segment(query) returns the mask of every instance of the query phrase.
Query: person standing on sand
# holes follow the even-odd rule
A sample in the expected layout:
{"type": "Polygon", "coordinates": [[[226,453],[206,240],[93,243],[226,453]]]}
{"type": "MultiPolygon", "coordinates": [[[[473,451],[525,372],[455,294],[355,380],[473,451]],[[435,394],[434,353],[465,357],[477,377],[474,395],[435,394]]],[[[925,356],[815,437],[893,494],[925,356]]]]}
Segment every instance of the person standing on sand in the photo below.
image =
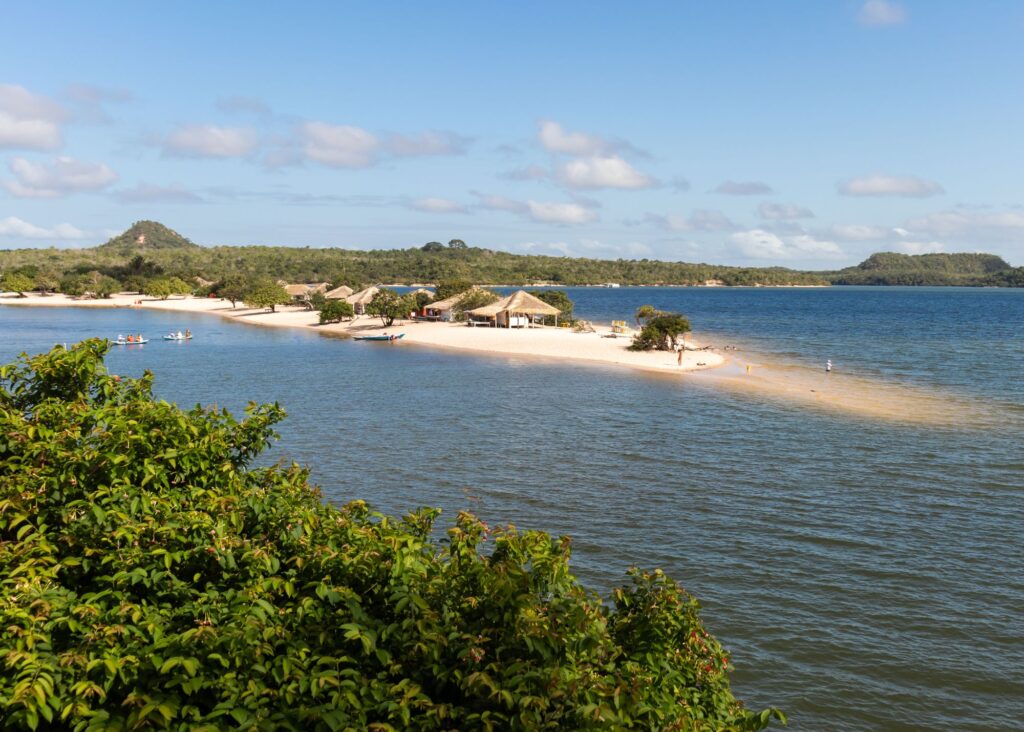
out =
{"type": "Polygon", "coordinates": [[[684,348],[681,344],[677,348],[677,364],[681,367],[683,362],[684,348]]]}

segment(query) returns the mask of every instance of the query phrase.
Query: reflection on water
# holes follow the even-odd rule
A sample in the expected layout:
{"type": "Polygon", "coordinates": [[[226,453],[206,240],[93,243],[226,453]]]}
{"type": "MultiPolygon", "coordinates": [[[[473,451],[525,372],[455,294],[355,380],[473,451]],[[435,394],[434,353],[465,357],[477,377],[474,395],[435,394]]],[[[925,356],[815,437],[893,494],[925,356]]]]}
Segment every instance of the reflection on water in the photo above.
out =
{"type": "Polygon", "coordinates": [[[214,403],[238,411],[251,399],[281,402],[290,414],[273,454],[310,464],[329,501],[365,498],[387,514],[440,505],[449,521],[466,506],[493,522],[509,522],[573,536],[575,572],[603,590],[621,581],[628,566],[663,567],[702,600],[710,627],[732,651],[737,695],[753,707],[776,703],[788,712],[794,729],[1015,728],[1024,712],[1024,554],[1020,548],[1024,383],[1023,294],[985,291],[712,291],[647,289],[628,298],[619,290],[588,290],[576,298],[594,319],[618,317],[643,302],[688,312],[697,327],[742,346],[741,356],[761,364],[790,363],[818,380],[823,355],[833,359],[842,378],[880,377],[930,393],[982,397],[991,408],[979,424],[907,424],[793,406],[782,400],[706,385],[699,378],[674,379],[628,371],[341,341],[306,332],[246,327],[209,316],[146,312],[48,311],[0,308],[0,356],[91,336],[191,328],[195,341],[118,349],[108,358],[112,370],[129,375],[155,370],[159,395],[185,405],[214,403]],[[890,332],[922,336],[894,346],[890,332]],[[872,327],[843,333],[852,320],[872,327]]]}

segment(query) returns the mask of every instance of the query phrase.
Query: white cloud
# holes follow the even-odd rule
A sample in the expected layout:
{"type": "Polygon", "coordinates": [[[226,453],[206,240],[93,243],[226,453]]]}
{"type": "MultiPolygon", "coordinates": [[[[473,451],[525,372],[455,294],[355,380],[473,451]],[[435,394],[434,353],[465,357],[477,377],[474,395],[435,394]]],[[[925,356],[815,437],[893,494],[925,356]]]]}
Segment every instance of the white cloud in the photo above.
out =
{"type": "Polygon", "coordinates": [[[1024,226],[1024,212],[1018,211],[989,212],[984,211],[945,211],[907,220],[905,227],[912,232],[942,237],[949,236],[989,236],[994,235],[1009,236],[1019,240],[1024,226]]]}
{"type": "Polygon", "coordinates": [[[721,194],[732,195],[765,195],[773,192],[772,188],[766,183],[755,181],[743,181],[739,182],[728,180],[716,186],[713,192],[721,194]]]}
{"type": "Polygon", "coordinates": [[[557,179],[569,188],[608,188],[635,189],[651,187],[657,183],[652,178],[638,171],[620,156],[594,156],[566,161],[557,166],[557,179]]]}
{"type": "Polygon", "coordinates": [[[908,254],[915,254],[937,253],[945,251],[945,245],[937,241],[926,242],[908,241],[897,242],[894,248],[908,254]]]}
{"type": "Polygon", "coordinates": [[[544,148],[550,152],[574,155],[595,155],[606,151],[609,147],[609,142],[600,136],[579,132],[567,132],[559,123],[548,120],[539,121],[538,140],[544,148]]]}
{"type": "Polygon", "coordinates": [[[891,230],[884,227],[860,224],[836,224],[830,227],[830,234],[838,239],[850,241],[861,241],[876,240],[888,238],[891,230]]]}
{"type": "Polygon", "coordinates": [[[814,218],[813,212],[806,208],[795,204],[780,204],[764,202],[758,206],[758,213],[762,219],[777,221],[782,220],[793,220],[807,218],[814,218]]]}
{"type": "Polygon", "coordinates": [[[243,157],[254,151],[258,144],[257,132],[251,128],[237,127],[221,127],[213,125],[181,125],[161,142],[164,155],[183,157],[210,158],[226,158],[243,157]]]}
{"type": "Polygon", "coordinates": [[[927,197],[946,193],[939,183],[914,176],[892,176],[881,174],[875,174],[867,176],[854,177],[837,185],[839,194],[860,197],[876,196],[927,197]]]}
{"type": "Polygon", "coordinates": [[[467,213],[466,207],[459,203],[448,199],[433,197],[426,197],[413,200],[409,203],[409,207],[419,211],[431,213],[467,213]]]}
{"type": "Polygon", "coordinates": [[[531,181],[542,180],[548,177],[548,172],[544,167],[537,165],[530,165],[525,167],[514,169],[505,173],[500,174],[499,177],[507,180],[524,181],[531,181]]]}
{"type": "Polygon", "coordinates": [[[412,135],[392,134],[387,140],[387,149],[392,155],[400,157],[463,155],[471,140],[452,132],[442,131],[426,131],[412,135]]]}
{"type": "Polygon", "coordinates": [[[3,187],[11,194],[18,197],[49,198],[61,197],[72,193],[101,190],[117,180],[117,174],[105,164],[82,161],[63,156],[55,159],[51,164],[35,163],[23,158],[15,158],[10,161],[9,167],[16,179],[2,181],[3,187]]]}
{"type": "Polygon", "coordinates": [[[677,214],[671,214],[664,216],[649,213],[645,215],[644,220],[667,230],[679,232],[688,231],[729,231],[738,228],[722,211],[706,209],[695,209],[689,217],[677,214]]]}
{"type": "Polygon", "coordinates": [[[54,150],[62,145],[61,125],[68,117],[66,110],[58,104],[47,98],[30,92],[21,86],[9,84],[0,84],[0,148],[13,148],[37,150],[54,150]]]}
{"type": "Polygon", "coordinates": [[[857,18],[862,25],[872,27],[898,25],[904,22],[907,16],[904,8],[900,4],[886,0],[866,0],[859,10],[857,18]]]}
{"type": "Polygon", "coordinates": [[[843,252],[837,244],[831,241],[821,240],[807,234],[801,234],[784,238],[762,229],[754,229],[732,234],[731,239],[741,253],[752,259],[773,260],[788,260],[806,258],[830,259],[843,256],[843,252]]]}
{"type": "Polygon", "coordinates": [[[535,221],[545,223],[568,224],[581,224],[595,221],[598,217],[597,213],[591,208],[577,203],[549,202],[541,202],[530,200],[526,202],[528,216],[535,221]]]}
{"type": "Polygon", "coordinates": [[[68,240],[81,239],[87,237],[87,233],[68,223],[58,224],[51,228],[40,227],[16,217],[10,216],[0,220],[0,236],[8,236],[26,239],[55,239],[68,240]]]}
{"type": "Polygon", "coordinates": [[[162,186],[141,182],[133,188],[114,191],[114,197],[124,203],[180,203],[184,204],[193,203],[201,203],[204,199],[197,194],[179,185],[162,186]]]}
{"type": "Polygon", "coordinates": [[[308,122],[301,125],[299,131],[304,153],[308,159],[333,167],[344,168],[362,168],[372,166],[376,161],[381,144],[377,137],[371,133],[361,128],[347,125],[336,125],[320,122],[308,122]]]}

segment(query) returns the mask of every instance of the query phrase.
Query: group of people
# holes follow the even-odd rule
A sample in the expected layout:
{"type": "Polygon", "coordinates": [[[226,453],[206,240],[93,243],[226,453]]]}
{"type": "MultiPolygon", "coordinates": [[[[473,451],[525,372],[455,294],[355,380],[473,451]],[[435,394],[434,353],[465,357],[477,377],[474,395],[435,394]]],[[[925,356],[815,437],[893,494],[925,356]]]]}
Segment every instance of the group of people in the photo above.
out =
{"type": "Polygon", "coordinates": [[[185,329],[184,333],[180,330],[175,334],[173,333],[169,334],[170,336],[180,340],[190,339],[192,337],[189,329],[185,329]]]}
{"type": "Polygon", "coordinates": [[[142,334],[133,335],[129,334],[126,336],[118,333],[117,340],[119,342],[136,343],[140,343],[144,341],[142,334]]]}

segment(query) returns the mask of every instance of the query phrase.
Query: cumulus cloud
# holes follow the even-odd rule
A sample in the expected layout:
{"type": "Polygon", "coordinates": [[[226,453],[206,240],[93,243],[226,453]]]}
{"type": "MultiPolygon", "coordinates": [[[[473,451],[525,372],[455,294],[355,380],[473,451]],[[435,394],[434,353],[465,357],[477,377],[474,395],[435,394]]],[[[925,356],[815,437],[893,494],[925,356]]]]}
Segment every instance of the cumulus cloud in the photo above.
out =
{"type": "Polygon", "coordinates": [[[702,231],[707,232],[736,230],[736,225],[722,212],[717,210],[703,209],[695,209],[689,217],[678,214],[669,214],[664,216],[651,213],[645,215],[644,220],[666,230],[679,232],[690,231],[702,231]]]}
{"type": "Polygon", "coordinates": [[[415,210],[431,213],[467,213],[466,207],[458,202],[447,199],[435,197],[427,197],[425,198],[418,198],[408,203],[409,207],[415,210]]]}
{"type": "Polygon", "coordinates": [[[46,198],[55,198],[78,192],[96,191],[108,186],[117,180],[117,174],[105,164],[82,161],[63,156],[55,158],[50,164],[32,162],[23,158],[15,158],[10,161],[9,167],[15,178],[2,181],[3,188],[16,197],[46,198]]]}
{"type": "Polygon", "coordinates": [[[18,85],[0,84],[0,148],[9,148],[39,150],[54,150],[62,145],[61,124],[67,120],[69,114],[62,106],[47,98],[33,93],[18,85]]]}
{"type": "Polygon", "coordinates": [[[595,221],[598,217],[597,213],[591,208],[577,203],[555,202],[541,202],[530,200],[526,204],[529,217],[535,221],[544,223],[567,224],[581,224],[595,221]]]}
{"type": "Polygon", "coordinates": [[[50,228],[46,228],[35,225],[14,216],[10,216],[0,220],[0,235],[25,239],[49,239],[72,240],[85,238],[89,234],[68,223],[62,223],[50,228]]]}
{"type": "Polygon", "coordinates": [[[381,146],[379,139],[373,134],[359,127],[347,125],[337,125],[321,122],[306,122],[300,126],[299,133],[304,154],[309,159],[331,167],[344,168],[365,168],[375,163],[381,146]]]}
{"type": "Polygon", "coordinates": [[[886,0],[866,0],[861,6],[857,16],[858,21],[863,25],[870,27],[889,26],[901,24],[906,20],[907,15],[905,10],[900,4],[886,0]]]}
{"type": "Polygon", "coordinates": [[[654,179],[640,172],[621,157],[613,156],[593,156],[565,161],[556,167],[556,177],[564,185],[571,188],[584,189],[611,188],[628,189],[649,188],[657,183],[654,179]]]}
{"type": "Polygon", "coordinates": [[[981,211],[955,210],[935,213],[913,218],[906,222],[905,228],[915,235],[923,234],[930,237],[955,237],[961,239],[1009,239],[1018,242],[1024,232],[1024,211],[981,211]]]}
{"type": "Polygon", "coordinates": [[[243,157],[254,151],[258,144],[258,137],[255,129],[242,127],[224,127],[208,125],[184,125],[179,127],[161,141],[164,155],[179,157],[210,158],[230,158],[243,157]]]}
{"type": "Polygon", "coordinates": [[[453,132],[445,131],[425,131],[413,135],[393,134],[387,138],[387,150],[395,157],[437,156],[460,155],[464,154],[471,140],[453,132]]]}
{"type": "Polygon", "coordinates": [[[801,234],[785,238],[762,229],[755,229],[731,234],[731,240],[742,254],[752,259],[769,260],[786,260],[811,258],[830,259],[843,256],[843,252],[835,242],[819,239],[807,234],[801,234]]]}
{"type": "Polygon", "coordinates": [[[890,233],[895,233],[902,236],[898,231],[889,229],[885,227],[861,224],[835,224],[830,227],[829,231],[832,236],[839,239],[849,241],[863,241],[884,239],[889,237],[890,233]]]}
{"type": "Polygon", "coordinates": [[[122,203],[158,203],[185,204],[200,203],[205,200],[197,194],[179,185],[162,186],[141,182],[134,187],[113,192],[113,196],[122,203]]]}
{"type": "Polygon", "coordinates": [[[607,151],[610,146],[607,140],[599,136],[581,132],[568,132],[559,123],[549,120],[541,120],[538,124],[538,140],[543,147],[550,152],[574,155],[596,155],[607,151]]]}
{"type": "Polygon", "coordinates": [[[914,176],[893,176],[881,174],[875,174],[866,176],[855,177],[838,184],[837,189],[840,194],[850,196],[861,197],[884,196],[913,197],[920,198],[944,194],[944,189],[939,183],[914,176]]]}
{"type": "Polygon", "coordinates": [[[926,242],[910,241],[902,241],[895,244],[895,249],[904,253],[916,255],[920,254],[937,253],[945,251],[945,245],[937,241],[926,242]]]}
{"type": "Polygon", "coordinates": [[[795,204],[780,204],[764,202],[758,206],[758,214],[762,219],[775,221],[788,220],[794,220],[808,218],[814,218],[813,212],[806,208],[795,204]]]}
{"type": "Polygon", "coordinates": [[[767,184],[762,182],[752,181],[739,182],[727,180],[716,187],[713,191],[715,193],[729,195],[762,195],[771,194],[774,190],[767,184]]]}

